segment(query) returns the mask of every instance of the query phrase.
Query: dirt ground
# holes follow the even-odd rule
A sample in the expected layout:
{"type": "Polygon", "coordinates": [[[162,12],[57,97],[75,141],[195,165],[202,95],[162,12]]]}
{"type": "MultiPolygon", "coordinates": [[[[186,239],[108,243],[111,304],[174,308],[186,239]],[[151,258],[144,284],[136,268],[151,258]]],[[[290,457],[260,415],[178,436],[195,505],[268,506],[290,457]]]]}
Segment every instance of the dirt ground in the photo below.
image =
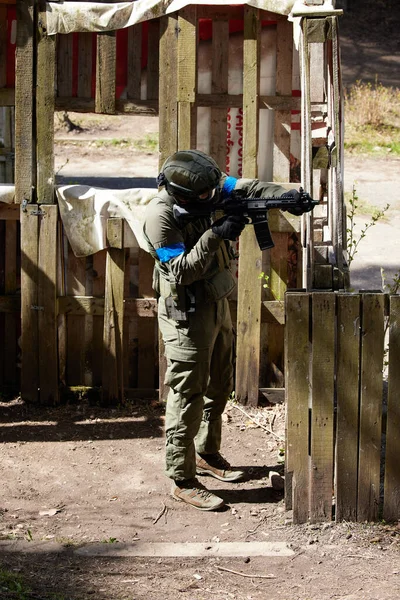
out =
{"type": "Polygon", "coordinates": [[[203,482],[225,500],[227,508],[215,513],[204,513],[177,502],[169,494],[169,482],[163,475],[163,431],[164,409],[157,401],[138,401],[123,408],[103,409],[84,403],[45,411],[26,406],[19,400],[1,404],[2,456],[0,464],[2,491],[0,506],[0,565],[26,577],[38,598],[49,598],[52,593],[63,594],[62,599],[84,600],[95,596],[100,599],[160,599],[222,600],[233,598],[240,600],[273,597],[285,599],[397,600],[400,593],[400,525],[340,523],[293,525],[291,512],[285,510],[283,491],[273,487],[271,473],[283,473],[280,455],[284,434],[284,407],[280,404],[252,409],[229,405],[224,416],[223,450],[234,465],[245,467],[247,475],[243,483],[227,484],[203,477],[203,482]],[[181,552],[201,543],[208,555],[195,557],[157,555],[157,543],[178,543],[181,552]],[[233,557],[220,555],[226,542],[236,543],[233,557]],[[264,543],[260,556],[253,556],[250,549],[253,542],[264,543]],[[131,556],[132,546],[145,555],[149,545],[156,555],[131,556]],[[280,550],[270,555],[268,550],[278,542],[280,550]],[[243,556],[242,543],[247,543],[249,550],[243,556]]]}
{"type": "MultiPolygon", "coordinates": [[[[169,496],[169,481],[163,476],[164,406],[156,400],[129,400],[124,407],[104,409],[86,402],[47,410],[28,406],[19,400],[0,402],[1,457],[0,462],[0,567],[21,574],[31,584],[34,599],[86,600],[97,596],[98,600],[181,600],[247,600],[273,598],[288,600],[397,600],[400,596],[400,524],[334,523],[293,525],[291,512],[286,510],[282,490],[273,488],[271,473],[283,473],[280,450],[284,445],[284,407],[280,404],[243,409],[230,403],[224,416],[223,451],[232,464],[246,468],[247,477],[243,483],[227,484],[202,477],[202,481],[226,501],[226,509],[215,513],[200,512],[179,503],[169,496]],[[168,556],[168,552],[178,554],[175,543],[188,553],[201,543],[200,556],[168,556]],[[231,556],[222,554],[226,543],[236,543],[231,556]],[[260,544],[258,556],[251,553],[252,543],[260,544]],[[242,552],[242,543],[248,543],[249,555],[242,552]],[[161,550],[157,543],[170,544],[161,550]],[[131,555],[135,547],[139,556],[131,555]]],[[[84,178],[94,184],[102,178],[113,179],[115,186],[135,187],[136,178],[147,178],[144,184],[150,186],[158,170],[158,153],[132,149],[122,144],[98,145],[95,140],[137,139],[158,132],[158,120],[154,117],[117,117],[101,119],[93,115],[82,122],[83,132],[56,130],[56,167],[59,183],[73,183],[84,178]]],[[[368,220],[370,207],[391,204],[385,218],[363,242],[352,268],[353,289],[381,289],[381,266],[389,277],[399,270],[400,199],[398,189],[399,160],[388,157],[377,160],[347,156],[345,163],[345,191],[350,192],[354,183],[367,209],[357,220],[358,229],[368,220]]],[[[346,82],[360,73],[360,57],[375,56],[377,70],[385,63],[385,76],[395,78],[398,56],[392,47],[381,48],[371,37],[364,44],[361,34],[355,50],[348,34],[341,37],[347,54],[342,55],[346,82]]],[[[0,586],[0,598],[13,599],[0,586]]],[[[69,115],[78,123],[82,116],[69,115]]]]}

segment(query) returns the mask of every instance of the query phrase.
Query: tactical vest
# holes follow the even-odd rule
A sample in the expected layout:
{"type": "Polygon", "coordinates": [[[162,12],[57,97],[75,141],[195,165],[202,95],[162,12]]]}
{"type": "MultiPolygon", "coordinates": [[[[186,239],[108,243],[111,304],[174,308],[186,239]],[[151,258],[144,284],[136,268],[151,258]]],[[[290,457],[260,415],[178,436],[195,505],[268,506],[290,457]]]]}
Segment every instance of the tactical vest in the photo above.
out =
{"type": "MultiPolygon", "coordinates": [[[[166,264],[160,262],[153,248],[149,248],[151,253],[155,260],[153,276],[153,288],[157,294],[163,297],[171,308],[171,318],[178,320],[187,320],[187,312],[194,312],[197,302],[214,302],[230,294],[234,289],[236,282],[230,270],[230,261],[235,257],[229,242],[224,240],[215,254],[210,266],[206,278],[196,281],[189,285],[182,285],[177,283],[171,271],[166,264]]],[[[209,218],[202,217],[189,222],[184,222],[180,228],[184,239],[185,247],[188,252],[194,247],[200,238],[210,227],[211,222],[209,218]]],[[[172,207],[174,200],[169,196],[165,201],[167,206],[172,207]]]]}

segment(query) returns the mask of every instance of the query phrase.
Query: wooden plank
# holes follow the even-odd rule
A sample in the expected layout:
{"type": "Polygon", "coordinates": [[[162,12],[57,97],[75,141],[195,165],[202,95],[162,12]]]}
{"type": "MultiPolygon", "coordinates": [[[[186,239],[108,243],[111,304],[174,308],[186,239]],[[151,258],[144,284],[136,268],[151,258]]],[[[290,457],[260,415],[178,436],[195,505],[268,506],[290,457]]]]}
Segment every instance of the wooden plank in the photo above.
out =
{"type": "Polygon", "coordinates": [[[303,523],[308,521],[310,488],[309,425],[309,387],[310,383],[309,374],[309,355],[310,351],[309,330],[310,321],[309,294],[290,292],[285,297],[286,326],[285,331],[285,366],[286,426],[285,475],[285,502],[288,510],[293,509],[293,523],[303,523]]]}
{"type": "Polygon", "coordinates": [[[128,54],[127,58],[128,62],[127,83],[127,99],[140,100],[141,94],[141,73],[142,43],[142,23],[139,23],[128,28],[128,54]]]}
{"type": "Polygon", "coordinates": [[[50,405],[57,403],[58,399],[58,365],[57,342],[56,297],[57,251],[57,233],[58,205],[45,206],[43,217],[40,215],[38,259],[38,303],[41,308],[38,313],[39,341],[39,366],[40,400],[41,404],[50,405]]]}
{"type": "MultiPolygon", "coordinates": [[[[273,238],[275,246],[269,251],[270,265],[269,289],[273,299],[283,303],[285,293],[287,288],[288,270],[288,234],[274,232],[273,238]]],[[[284,378],[283,374],[284,368],[283,361],[284,333],[282,324],[276,323],[269,323],[267,329],[267,342],[268,346],[266,371],[267,383],[270,387],[284,387],[284,378]]]]}
{"type": "Polygon", "coordinates": [[[105,250],[96,253],[93,257],[93,280],[92,284],[93,294],[97,300],[103,301],[103,312],[96,312],[93,316],[93,329],[92,368],[92,377],[93,385],[97,386],[101,386],[102,380],[103,346],[104,312],[105,279],[106,259],[107,251],[105,250]]]}
{"type": "Polygon", "coordinates": [[[198,17],[204,19],[209,19],[213,20],[220,19],[234,19],[243,20],[243,6],[236,6],[220,5],[216,6],[208,5],[198,5],[198,17]]]}
{"type": "Polygon", "coordinates": [[[7,220],[15,221],[19,220],[20,216],[20,208],[19,204],[8,204],[0,202],[0,220],[9,221],[7,220]]]}
{"type": "MultiPolygon", "coordinates": [[[[57,96],[62,97],[72,97],[72,72],[73,50],[73,34],[57,35],[57,96]]],[[[64,109],[67,110],[68,106],[64,109]]]]}
{"type": "MultiPolygon", "coordinates": [[[[229,50],[229,21],[227,20],[214,20],[212,24],[212,67],[211,94],[228,94],[229,50]]],[[[220,167],[225,170],[226,163],[227,111],[227,107],[217,108],[211,107],[210,153],[220,167]]]]}
{"type": "MultiPolygon", "coordinates": [[[[147,388],[155,387],[155,372],[156,368],[155,343],[155,322],[151,319],[140,319],[138,323],[138,347],[139,351],[138,360],[138,387],[147,388]]],[[[154,260],[152,256],[141,248],[139,251],[139,283],[138,292],[140,297],[152,299],[154,295],[152,287],[152,276],[154,264],[154,260]]]]}
{"type": "MultiPolygon", "coordinates": [[[[309,56],[309,47],[307,35],[307,18],[301,21],[302,34],[300,41],[300,52],[301,96],[301,182],[305,190],[313,197],[312,143],[311,116],[311,105],[310,90],[311,86],[309,56]]],[[[310,213],[302,216],[302,237],[301,241],[303,249],[303,262],[302,285],[308,289],[312,288],[313,261],[313,221],[310,213]]]]}
{"type": "MultiPolygon", "coordinates": [[[[289,20],[277,22],[276,51],[276,94],[288,96],[292,95],[292,74],[293,52],[293,25],[289,20]]],[[[273,168],[273,181],[289,181],[290,177],[290,153],[291,131],[291,111],[288,109],[284,110],[275,110],[274,133],[273,168]]]]}
{"type": "Polygon", "coordinates": [[[382,380],[384,337],[384,294],[367,294],[362,294],[362,317],[361,321],[362,333],[361,339],[360,426],[359,450],[358,487],[357,521],[377,521],[379,513],[380,491],[380,466],[381,444],[382,414],[382,380]]]}
{"type": "MultiPolygon", "coordinates": [[[[4,320],[4,346],[6,350],[4,357],[4,375],[3,380],[6,385],[16,385],[18,380],[17,373],[17,330],[18,332],[17,323],[19,316],[12,314],[6,314],[4,320]]],[[[17,221],[9,221],[5,223],[5,251],[4,274],[4,290],[5,294],[16,294],[17,290],[17,243],[19,243],[19,237],[17,233],[17,221]]]]}
{"type": "Polygon", "coordinates": [[[385,461],[384,497],[383,514],[384,521],[398,521],[400,517],[400,472],[399,467],[400,445],[400,405],[398,399],[398,391],[400,387],[400,296],[394,294],[390,299],[389,350],[388,393],[387,404],[386,450],[385,461]]]}
{"type": "MultiPolygon", "coordinates": [[[[131,114],[155,116],[158,112],[158,100],[137,100],[133,101],[128,99],[117,99],[115,105],[115,114],[131,114]]],[[[95,111],[95,100],[91,98],[59,97],[56,100],[56,110],[63,110],[86,113],[95,111]]]]}
{"type": "Polygon", "coordinates": [[[93,33],[81,32],[78,39],[78,96],[84,98],[91,98],[92,89],[92,66],[93,44],[93,33]]]}
{"type": "MultiPolygon", "coordinates": [[[[58,314],[63,314],[79,316],[87,315],[96,316],[104,316],[104,298],[93,296],[65,296],[57,298],[58,314]]],[[[124,314],[129,317],[156,318],[157,314],[157,300],[154,298],[124,298],[124,314]]],[[[2,309],[3,304],[0,304],[0,312],[2,309]]],[[[3,305],[8,307],[8,304],[3,305]]]]}
{"type": "Polygon", "coordinates": [[[15,202],[31,201],[33,180],[32,176],[33,164],[33,144],[32,133],[33,111],[33,71],[34,67],[33,50],[33,0],[22,0],[16,4],[17,18],[16,65],[15,102],[16,106],[15,116],[15,202]]]}
{"type": "Polygon", "coordinates": [[[134,339],[134,330],[135,320],[128,317],[125,310],[126,306],[125,299],[130,297],[134,287],[131,283],[131,271],[133,259],[136,254],[137,248],[126,248],[125,253],[124,291],[124,310],[123,333],[123,363],[124,389],[131,387],[135,387],[137,379],[133,385],[131,383],[133,380],[132,374],[137,362],[133,349],[136,345],[134,339]]]}
{"type": "Polygon", "coordinates": [[[324,44],[313,44],[310,48],[310,74],[312,72],[313,84],[310,90],[310,95],[311,103],[315,105],[315,104],[319,103],[323,104],[325,100],[325,88],[326,74],[324,50],[324,44]]]}
{"type": "Polygon", "coordinates": [[[95,113],[110,114],[115,114],[116,80],[116,38],[115,31],[101,33],[97,35],[96,77],[95,108],[95,113]]]}
{"type": "MultiPolygon", "coordinates": [[[[206,94],[197,94],[196,101],[197,106],[205,107],[228,108],[241,108],[243,104],[243,94],[233,94],[210,93],[206,94]]],[[[301,98],[289,96],[279,96],[259,95],[259,110],[280,110],[284,111],[293,110],[300,110],[301,106],[301,98]]],[[[326,105],[321,105],[320,110],[326,110],[326,105]]]]}
{"type": "Polygon", "coordinates": [[[0,90],[0,106],[14,106],[15,104],[15,89],[13,88],[3,88],[1,89],[0,90]]]}
{"type": "Polygon", "coordinates": [[[178,144],[178,120],[177,97],[177,59],[178,55],[177,46],[177,38],[176,34],[178,23],[176,14],[162,17],[160,21],[160,64],[164,65],[160,73],[160,89],[159,120],[160,124],[159,137],[159,143],[160,167],[169,155],[177,150],[178,144]]]}
{"type": "Polygon", "coordinates": [[[147,73],[147,99],[158,99],[159,85],[159,46],[160,24],[159,19],[155,19],[148,21],[148,50],[147,73]]]}
{"type": "Polygon", "coordinates": [[[179,11],[178,22],[178,60],[177,64],[178,68],[177,79],[178,85],[177,89],[178,111],[178,148],[183,149],[187,149],[195,146],[195,140],[193,136],[192,118],[194,118],[193,105],[195,101],[197,69],[197,13],[196,6],[188,6],[179,11]]]}
{"type": "Polygon", "coordinates": [[[313,272],[313,285],[314,289],[320,289],[333,290],[333,265],[329,264],[315,264],[313,272]]]}
{"type": "Polygon", "coordinates": [[[337,406],[336,461],[335,485],[336,507],[335,517],[336,521],[357,521],[358,451],[359,394],[360,344],[360,296],[351,294],[338,294],[337,299],[337,406]]]}
{"type": "MultiPolygon", "coordinates": [[[[261,287],[258,281],[258,277],[261,270],[261,253],[256,240],[253,227],[246,227],[240,238],[240,248],[245,248],[246,252],[240,252],[239,265],[238,294],[237,340],[236,384],[235,389],[236,397],[239,402],[254,405],[258,405],[258,394],[260,366],[260,332],[261,310],[261,287]]],[[[260,24],[258,16],[258,10],[246,5],[244,9],[244,70],[243,93],[243,176],[249,178],[257,178],[258,124],[259,66],[260,24]]]]}
{"type": "MultiPolygon", "coordinates": [[[[88,386],[93,386],[93,374],[92,370],[93,364],[93,337],[94,319],[92,315],[85,315],[84,342],[85,345],[84,350],[84,384],[88,386]]],[[[93,295],[94,268],[93,270],[93,255],[91,255],[86,257],[85,265],[86,267],[85,292],[86,295],[93,295]]]]}
{"type": "MultiPolygon", "coordinates": [[[[85,355],[84,336],[82,335],[85,325],[83,316],[67,315],[67,367],[66,371],[67,379],[67,385],[82,385],[84,378],[84,365],[85,355]]],[[[86,261],[85,258],[79,258],[74,255],[72,249],[68,243],[67,270],[67,295],[85,295],[86,271],[85,265],[86,261]]]]}
{"type": "MultiPolygon", "coordinates": [[[[5,229],[6,225],[4,222],[0,222],[0,293],[4,295],[5,287],[5,268],[6,254],[5,250],[6,244],[6,233],[5,229]]],[[[5,320],[6,316],[4,314],[0,314],[0,341],[1,339],[0,348],[0,386],[4,386],[4,382],[5,370],[4,366],[6,351],[6,347],[4,342],[5,336],[5,320]]]]}
{"type": "Polygon", "coordinates": [[[311,471],[310,518],[311,522],[332,521],[332,513],[334,458],[334,401],[335,353],[335,293],[312,293],[312,357],[311,378],[312,400],[311,437],[311,471]]]}
{"type": "Polygon", "coordinates": [[[4,5],[0,5],[0,88],[6,87],[7,79],[7,7],[4,5]]]}
{"type": "Polygon", "coordinates": [[[263,322],[276,324],[283,325],[285,324],[285,320],[284,301],[276,300],[271,301],[262,301],[262,311],[261,315],[262,317],[261,321],[263,322]]]}
{"type": "Polygon", "coordinates": [[[14,111],[13,107],[5,107],[2,109],[3,113],[3,139],[4,147],[2,150],[2,155],[5,156],[4,168],[4,177],[3,181],[6,183],[12,183],[15,181],[14,172],[14,156],[15,152],[14,143],[14,131],[15,127],[14,116],[14,111]]]}
{"type": "MultiPolygon", "coordinates": [[[[56,307],[57,323],[58,353],[58,368],[60,388],[67,386],[67,318],[65,314],[59,314],[58,307],[58,303],[56,307]]],[[[58,297],[63,297],[67,294],[66,283],[66,259],[68,252],[68,242],[63,227],[61,219],[59,219],[58,225],[57,248],[57,253],[58,257],[57,264],[57,286],[56,284],[57,304],[58,302],[58,297]]]]}
{"type": "Polygon", "coordinates": [[[21,313],[21,297],[18,293],[14,295],[0,295],[0,313],[21,313]]]}
{"type": "Polygon", "coordinates": [[[105,404],[118,402],[122,402],[124,398],[123,387],[123,316],[124,284],[125,252],[123,248],[123,219],[113,218],[107,221],[107,238],[110,246],[107,251],[105,295],[103,344],[104,350],[103,361],[102,399],[105,404]]]}
{"type": "Polygon", "coordinates": [[[39,14],[39,21],[43,24],[39,30],[39,38],[37,48],[37,74],[36,97],[36,154],[37,176],[37,203],[54,204],[54,118],[55,94],[55,63],[56,59],[55,48],[55,36],[48,36],[44,34],[46,23],[46,12],[42,10],[39,14]]]}
{"type": "Polygon", "coordinates": [[[40,308],[38,304],[38,238],[39,226],[38,217],[34,213],[38,210],[38,205],[28,205],[25,210],[21,210],[21,397],[28,402],[37,402],[39,398],[38,391],[40,386],[39,373],[39,340],[38,315],[40,308]]]}

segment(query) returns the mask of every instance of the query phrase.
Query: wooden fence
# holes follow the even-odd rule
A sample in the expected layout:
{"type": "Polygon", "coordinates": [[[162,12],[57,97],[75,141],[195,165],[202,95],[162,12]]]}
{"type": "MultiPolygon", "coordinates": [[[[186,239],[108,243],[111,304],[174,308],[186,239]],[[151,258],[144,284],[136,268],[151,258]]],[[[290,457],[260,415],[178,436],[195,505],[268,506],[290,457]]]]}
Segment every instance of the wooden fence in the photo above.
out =
{"type": "Polygon", "coordinates": [[[98,388],[104,401],[119,401],[127,394],[154,395],[158,385],[158,341],[156,321],[156,302],[151,285],[153,259],[140,248],[123,248],[123,220],[111,218],[108,223],[108,249],[84,258],[75,257],[62,228],[57,205],[45,205],[38,216],[36,206],[27,206],[24,212],[18,205],[2,205],[0,212],[0,393],[22,391],[24,399],[46,403],[57,402],[59,390],[66,391],[72,388],[98,388]],[[35,266],[26,249],[27,244],[35,242],[39,237],[39,250],[35,266]],[[32,275],[37,268],[40,276],[38,282],[32,275]],[[21,365],[25,371],[25,378],[21,381],[21,365]],[[38,348],[35,353],[21,349],[38,348]],[[25,241],[21,239],[20,230],[25,234],[25,241]],[[21,286],[24,299],[21,303],[21,286]],[[21,329],[21,321],[27,325],[21,329]]]}
{"type": "Polygon", "coordinates": [[[400,385],[400,295],[390,296],[380,293],[347,294],[330,292],[294,293],[286,294],[286,356],[285,360],[287,417],[286,456],[286,506],[293,509],[293,519],[295,523],[341,520],[356,521],[397,520],[400,516],[400,471],[398,465],[400,453],[400,406],[398,400],[400,385]]]}
{"type": "MultiPolygon", "coordinates": [[[[156,319],[157,304],[152,287],[153,258],[139,247],[124,248],[122,219],[108,219],[108,249],[83,258],[76,258],[63,230],[57,205],[34,205],[0,204],[0,393],[22,393],[26,400],[45,403],[57,402],[58,392],[76,388],[94,388],[107,401],[121,400],[125,396],[155,394],[158,388],[160,399],[166,398],[163,384],[165,363],[159,343],[156,319]],[[31,246],[38,243],[38,252],[31,252],[31,246]],[[26,375],[21,380],[21,366],[26,375]]],[[[259,349],[263,357],[258,386],[264,395],[274,393],[268,384],[271,378],[283,382],[283,353],[278,344],[279,339],[274,344],[266,338],[259,349]],[[268,361],[268,352],[274,352],[280,360],[268,361]]],[[[284,329],[283,301],[265,299],[260,302],[262,334],[267,326],[277,332],[284,329]]],[[[285,241],[288,254],[287,277],[292,287],[296,285],[298,264],[296,243],[291,242],[294,232],[285,241]]],[[[237,299],[231,298],[231,310],[234,323],[237,318],[237,299]]],[[[254,288],[262,288],[263,281],[255,279],[254,288]]],[[[276,251],[283,252],[282,242],[276,251]]]]}

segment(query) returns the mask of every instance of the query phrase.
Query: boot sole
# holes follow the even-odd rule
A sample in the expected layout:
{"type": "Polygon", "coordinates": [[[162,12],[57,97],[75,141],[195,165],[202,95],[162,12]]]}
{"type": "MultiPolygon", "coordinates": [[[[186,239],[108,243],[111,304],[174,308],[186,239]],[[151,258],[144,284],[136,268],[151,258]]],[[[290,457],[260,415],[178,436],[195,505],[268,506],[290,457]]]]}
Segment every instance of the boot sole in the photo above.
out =
{"type": "Polygon", "coordinates": [[[222,477],[218,475],[211,471],[196,469],[196,474],[200,475],[204,475],[213,477],[221,481],[230,482],[236,482],[244,478],[244,473],[239,473],[235,476],[227,478],[228,477],[222,477]]]}
{"type": "Polygon", "coordinates": [[[170,496],[177,501],[180,502],[184,503],[198,510],[205,511],[216,511],[224,507],[225,505],[226,504],[222,501],[223,502],[219,505],[210,507],[201,507],[191,503],[181,498],[176,496],[172,493],[171,492],[170,496]]]}

